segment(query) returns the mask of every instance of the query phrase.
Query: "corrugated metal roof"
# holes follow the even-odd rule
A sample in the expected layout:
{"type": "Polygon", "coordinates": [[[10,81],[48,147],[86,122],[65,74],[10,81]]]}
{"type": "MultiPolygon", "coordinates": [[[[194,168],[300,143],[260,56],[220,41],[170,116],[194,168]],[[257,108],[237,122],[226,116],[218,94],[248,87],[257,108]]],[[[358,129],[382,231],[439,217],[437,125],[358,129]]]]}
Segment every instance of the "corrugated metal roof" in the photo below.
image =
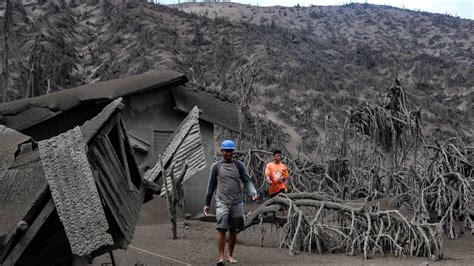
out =
{"type": "Polygon", "coordinates": [[[231,102],[218,99],[211,94],[204,91],[186,87],[181,87],[172,89],[177,109],[186,113],[189,113],[194,106],[197,106],[202,112],[199,118],[211,123],[220,125],[231,130],[238,132],[239,130],[239,121],[237,105],[231,102]]]}
{"type": "MultiPolygon", "coordinates": [[[[198,172],[204,169],[206,165],[199,126],[199,111],[197,107],[194,107],[175,132],[172,137],[165,151],[162,156],[163,162],[166,165],[174,164],[174,169],[173,174],[176,179],[182,172],[185,162],[188,161],[188,168],[184,177],[184,181],[195,175],[198,172]]],[[[159,160],[156,160],[157,162],[154,167],[145,173],[145,179],[153,182],[161,173],[161,165],[159,160]]],[[[169,189],[171,190],[170,176],[168,176],[169,189]]],[[[164,195],[164,188],[161,194],[164,195]]]]}
{"type": "MultiPolygon", "coordinates": [[[[194,124],[175,152],[172,158],[171,164],[174,164],[173,176],[177,178],[181,175],[186,161],[188,164],[188,168],[185,174],[183,181],[184,182],[205,168],[206,162],[204,157],[202,144],[198,124],[194,124]]],[[[167,176],[167,182],[169,191],[171,191],[171,183],[170,176],[167,176]]],[[[160,196],[165,196],[165,190],[163,186],[160,196]]]]}

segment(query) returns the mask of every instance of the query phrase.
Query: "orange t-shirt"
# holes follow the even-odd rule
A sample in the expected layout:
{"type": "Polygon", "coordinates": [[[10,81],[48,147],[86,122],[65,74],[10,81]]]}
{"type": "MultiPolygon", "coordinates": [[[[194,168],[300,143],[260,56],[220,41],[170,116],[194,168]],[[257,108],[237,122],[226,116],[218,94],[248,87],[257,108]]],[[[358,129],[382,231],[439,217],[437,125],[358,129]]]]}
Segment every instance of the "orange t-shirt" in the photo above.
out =
{"type": "Polygon", "coordinates": [[[277,164],[274,162],[269,162],[271,163],[267,163],[265,171],[265,176],[268,176],[272,182],[272,183],[269,187],[268,193],[271,195],[277,193],[281,190],[284,189],[287,193],[286,182],[288,179],[288,170],[286,166],[282,163],[281,162],[277,164]],[[283,182],[278,182],[277,179],[281,177],[285,177],[283,182]]]}

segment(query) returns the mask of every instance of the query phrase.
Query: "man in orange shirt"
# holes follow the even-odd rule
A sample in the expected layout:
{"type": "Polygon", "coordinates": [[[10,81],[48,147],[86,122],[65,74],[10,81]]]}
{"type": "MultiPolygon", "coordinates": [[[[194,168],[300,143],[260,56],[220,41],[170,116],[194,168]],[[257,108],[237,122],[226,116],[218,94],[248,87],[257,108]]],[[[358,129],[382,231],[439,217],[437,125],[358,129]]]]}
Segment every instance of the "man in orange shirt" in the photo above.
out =
{"type": "Polygon", "coordinates": [[[269,185],[268,196],[273,197],[280,193],[284,193],[288,192],[286,184],[288,180],[288,170],[286,165],[281,162],[282,156],[282,152],[279,150],[274,150],[273,154],[274,158],[272,162],[267,163],[265,171],[265,178],[269,185]]]}

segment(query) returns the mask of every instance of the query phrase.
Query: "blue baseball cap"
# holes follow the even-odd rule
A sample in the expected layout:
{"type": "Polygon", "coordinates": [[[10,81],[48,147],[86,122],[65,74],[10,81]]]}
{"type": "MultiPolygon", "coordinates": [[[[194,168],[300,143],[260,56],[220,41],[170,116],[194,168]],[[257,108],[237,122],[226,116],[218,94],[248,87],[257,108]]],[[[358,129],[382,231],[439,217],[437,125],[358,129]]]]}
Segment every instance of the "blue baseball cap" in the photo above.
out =
{"type": "Polygon", "coordinates": [[[224,140],[221,144],[221,149],[224,150],[235,150],[236,148],[236,147],[235,143],[231,140],[224,140]]]}

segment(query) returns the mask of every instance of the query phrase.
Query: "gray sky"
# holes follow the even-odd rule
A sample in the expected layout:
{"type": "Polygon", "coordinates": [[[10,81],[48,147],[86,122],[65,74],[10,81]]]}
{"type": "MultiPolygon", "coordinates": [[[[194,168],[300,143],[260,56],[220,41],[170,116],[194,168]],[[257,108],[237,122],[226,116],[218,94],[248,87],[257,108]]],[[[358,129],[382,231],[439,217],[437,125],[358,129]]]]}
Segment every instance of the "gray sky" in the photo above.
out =
{"type": "MultiPolygon", "coordinates": [[[[449,13],[449,14],[469,19],[474,19],[474,0],[399,0],[368,0],[367,2],[371,4],[377,4],[381,5],[385,4],[397,7],[404,7],[413,10],[418,10],[444,14],[449,13]]],[[[354,1],[348,0],[234,0],[231,2],[238,2],[240,3],[264,6],[272,6],[276,5],[287,6],[294,6],[299,3],[301,6],[318,5],[340,5],[352,2],[358,2],[362,3],[365,1],[352,0],[354,1]]],[[[159,0],[159,3],[168,4],[178,3],[178,0],[159,0]]],[[[180,0],[184,2],[188,0],[180,0]]]]}

